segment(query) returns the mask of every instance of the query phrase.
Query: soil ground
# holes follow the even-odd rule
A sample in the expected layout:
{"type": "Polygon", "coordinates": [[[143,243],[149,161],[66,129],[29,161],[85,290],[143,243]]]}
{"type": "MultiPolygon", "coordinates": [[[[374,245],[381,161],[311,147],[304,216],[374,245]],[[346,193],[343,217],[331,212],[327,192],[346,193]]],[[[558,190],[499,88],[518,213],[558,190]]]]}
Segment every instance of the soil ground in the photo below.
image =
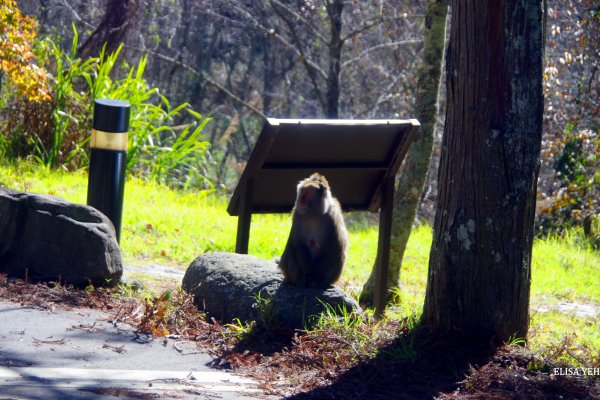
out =
{"type": "MultiPolygon", "coordinates": [[[[0,273],[0,300],[54,313],[102,311],[115,323],[128,324],[132,335],[148,335],[159,341],[172,336],[191,344],[212,360],[208,364],[215,370],[232,371],[256,382],[260,392],[250,395],[267,398],[318,399],[470,399],[600,399],[600,376],[597,366],[585,371],[545,359],[517,345],[496,348],[488,341],[460,335],[430,335],[408,327],[407,321],[387,321],[378,328],[388,338],[380,342],[375,356],[363,356],[349,341],[334,330],[317,332],[274,330],[268,333],[258,330],[244,337],[236,336],[234,327],[208,320],[195,309],[189,298],[163,295],[144,302],[103,290],[76,290],[57,285],[33,284],[8,278],[0,273]],[[172,309],[168,317],[166,312],[168,305],[172,309]]],[[[105,349],[105,353],[115,358],[123,357],[119,353],[105,349]]],[[[153,398],[125,396],[115,392],[117,398],[153,398]]],[[[61,339],[37,337],[41,342],[61,339]]],[[[8,335],[18,335],[9,329],[8,335]]]]}

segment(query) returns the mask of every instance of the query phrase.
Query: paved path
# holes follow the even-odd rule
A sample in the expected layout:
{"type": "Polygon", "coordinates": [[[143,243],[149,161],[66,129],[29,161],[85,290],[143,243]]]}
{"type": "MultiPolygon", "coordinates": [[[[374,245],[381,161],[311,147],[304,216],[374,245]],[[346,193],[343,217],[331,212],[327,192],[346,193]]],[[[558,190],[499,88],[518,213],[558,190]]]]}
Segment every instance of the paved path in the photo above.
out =
{"type": "Polygon", "coordinates": [[[254,381],[230,373],[211,369],[207,365],[212,360],[209,355],[199,352],[194,343],[170,339],[150,339],[137,336],[131,326],[123,324],[115,326],[107,320],[107,315],[99,311],[84,309],[53,312],[23,307],[17,304],[0,301],[0,400],[15,399],[155,399],[254,399],[261,394],[254,381]]]}

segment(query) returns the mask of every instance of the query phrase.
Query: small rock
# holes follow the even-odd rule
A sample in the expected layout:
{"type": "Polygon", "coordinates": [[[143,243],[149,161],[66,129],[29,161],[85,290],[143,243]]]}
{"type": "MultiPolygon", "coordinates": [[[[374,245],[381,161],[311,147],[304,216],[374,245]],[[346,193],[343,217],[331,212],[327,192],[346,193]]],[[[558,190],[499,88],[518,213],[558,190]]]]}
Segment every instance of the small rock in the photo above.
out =
{"type": "Polygon", "coordinates": [[[120,281],[120,284],[129,289],[135,292],[140,292],[146,290],[146,288],[143,282],[138,279],[129,277],[122,277],[120,281]]]}

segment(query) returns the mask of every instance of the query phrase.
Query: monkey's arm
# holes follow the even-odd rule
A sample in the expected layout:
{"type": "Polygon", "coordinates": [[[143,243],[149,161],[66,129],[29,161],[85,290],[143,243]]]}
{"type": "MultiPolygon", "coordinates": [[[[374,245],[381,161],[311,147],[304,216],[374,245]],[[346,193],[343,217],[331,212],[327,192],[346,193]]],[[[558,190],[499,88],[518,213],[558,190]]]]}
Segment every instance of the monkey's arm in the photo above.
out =
{"type": "Polygon", "coordinates": [[[306,286],[306,277],[310,262],[310,255],[307,247],[303,244],[298,224],[293,224],[286,246],[280,260],[279,265],[284,276],[284,282],[306,286]]]}

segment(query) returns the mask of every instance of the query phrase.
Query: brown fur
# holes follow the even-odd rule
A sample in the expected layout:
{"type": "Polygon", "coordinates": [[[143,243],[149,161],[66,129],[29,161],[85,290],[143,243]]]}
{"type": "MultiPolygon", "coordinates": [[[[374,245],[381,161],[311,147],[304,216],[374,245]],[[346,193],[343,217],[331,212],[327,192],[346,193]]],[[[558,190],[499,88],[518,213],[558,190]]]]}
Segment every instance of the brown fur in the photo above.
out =
{"type": "Polygon", "coordinates": [[[292,212],[292,225],[287,243],[279,264],[286,282],[304,287],[325,287],[337,281],[341,275],[345,262],[348,239],[340,204],[331,194],[328,182],[322,175],[316,173],[298,183],[296,203],[292,212]]]}

